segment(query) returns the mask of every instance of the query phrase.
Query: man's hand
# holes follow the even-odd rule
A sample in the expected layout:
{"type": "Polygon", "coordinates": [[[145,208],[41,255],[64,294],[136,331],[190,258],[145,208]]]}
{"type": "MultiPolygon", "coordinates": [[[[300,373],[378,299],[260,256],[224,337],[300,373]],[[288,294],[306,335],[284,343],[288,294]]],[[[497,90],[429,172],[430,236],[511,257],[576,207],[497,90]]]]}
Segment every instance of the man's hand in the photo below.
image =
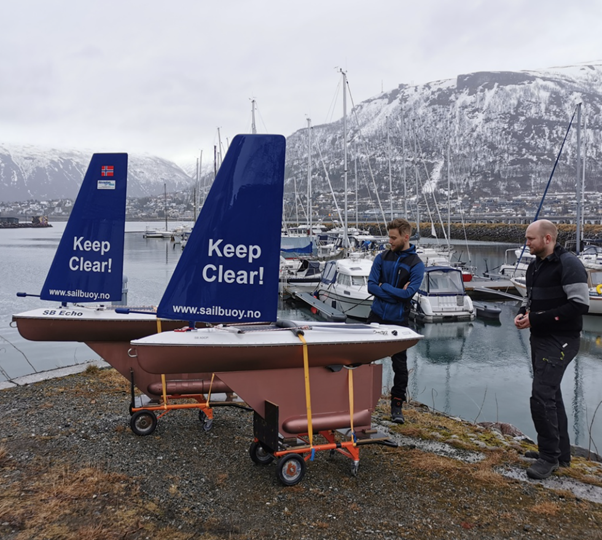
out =
{"type": "Polygon", "coordinates": [[[516,327],[521,330],[523,329],[530,328],[529,312],[525,314],[520,314],[515,317],[514,322],[516,327]]]}

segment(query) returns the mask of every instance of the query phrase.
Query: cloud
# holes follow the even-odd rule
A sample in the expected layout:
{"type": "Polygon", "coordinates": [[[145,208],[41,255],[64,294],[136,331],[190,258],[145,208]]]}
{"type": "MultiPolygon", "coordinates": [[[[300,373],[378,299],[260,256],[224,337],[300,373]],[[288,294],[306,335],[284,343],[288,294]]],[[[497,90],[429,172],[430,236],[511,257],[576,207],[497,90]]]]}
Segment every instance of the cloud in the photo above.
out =
{"type": "Polygon", "coordinates": [[[202,0],[175,0],[169,3],[152,0],[107,0],[100,2],[27,0],[9,3],[0,43],[4,53],[0,59],[0,142],[63,145],[70,148],[146,152],[173,159],[193,161],[202,148],[206,157],[212,154],[219,126],[223,139],[251,130],[251,97],[258,101],[258,131],[288,134],[305,127],[307,115],[315,125],[341,117],[340,96],[335,109],[331,106],[341,77],[336,68],[346,69],[355,103],[405,83],[423,83],[473,71],[532,69],[596,59],[601,3],[591,0],[574,4],[556,0],[547,1],[435,0],[419,3],[385,0],[368,3],[359,0],[291,3],[274,0],[229,0],[219,3],[202,0]]]}

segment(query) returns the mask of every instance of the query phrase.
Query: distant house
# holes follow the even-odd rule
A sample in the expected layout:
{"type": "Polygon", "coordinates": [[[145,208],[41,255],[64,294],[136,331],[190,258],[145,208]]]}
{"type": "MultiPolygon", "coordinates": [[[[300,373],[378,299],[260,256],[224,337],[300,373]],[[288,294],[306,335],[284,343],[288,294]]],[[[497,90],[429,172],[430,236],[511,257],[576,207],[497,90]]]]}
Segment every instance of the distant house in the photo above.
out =
{"type": "Polygon", "coordinates": [[[17,225],[19,224],[19,218],[10,216],[0,216],[0,226],[5,226],[3,227],[17,225]]]}

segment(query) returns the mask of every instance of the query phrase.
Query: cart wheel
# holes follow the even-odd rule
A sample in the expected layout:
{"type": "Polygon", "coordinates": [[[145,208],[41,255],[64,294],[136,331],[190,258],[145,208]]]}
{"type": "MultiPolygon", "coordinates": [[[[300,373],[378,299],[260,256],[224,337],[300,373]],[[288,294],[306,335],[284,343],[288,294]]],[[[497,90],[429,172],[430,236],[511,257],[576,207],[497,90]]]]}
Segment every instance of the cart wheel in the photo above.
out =
{"type": "Polygon", "coordinates": [[[253,462],[259,465],[266,465],[270,464],[274,460],[274,456],[267,451],[259,441],[255,441],[250,445],[249,452],[251,458],[253,462]]]}
{"type": "Polygon", "coordinates": [[[293,486],[300,482],[305,473],[306,465],[305,460],[298,454],[293,453],[291,454],[287,454],[280,458],[277,465],[277,475],[279,480],[286,486],[293,486]]]}
{"type": "Polygon", "coordinates": [[[352,463],[351,470],[351,474],[355,477],[357,476],[359,468],[359,461],[355,461],[352,463]]]}
{"type": "Polygon", "coordinates": [[[209,419],[205,413],[202,409],[199,409],[199,419],[202,424],[203,424],[203,428],[206,432],[211,430],[213,425],[213,419],[209,419]]]}
{"type": "Polygon", "coordinates": [[[155,414],[149,411],[137,411],[132,416],[130,420],[130,426],[132,430],[136,435],[143,436],[150,435],[156,429],[157,421],[155,414]]]}

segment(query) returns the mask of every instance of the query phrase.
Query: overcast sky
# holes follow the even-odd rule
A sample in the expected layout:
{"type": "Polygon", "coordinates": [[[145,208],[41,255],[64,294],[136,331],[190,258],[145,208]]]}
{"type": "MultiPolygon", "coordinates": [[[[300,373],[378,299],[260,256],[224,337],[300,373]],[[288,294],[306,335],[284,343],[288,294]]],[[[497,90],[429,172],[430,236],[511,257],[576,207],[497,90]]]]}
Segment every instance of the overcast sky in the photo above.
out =
{"type": "Polygon", "coordinates": [[[210,161],[219,129],[224,143],[238,133],[251,132],[251,97],[257,101],[257,132],[287,135],[305,127],[309,116],[315,126],[342,117],[339,68],[346,70],[353,99],[356,103],[402,84],[418,84],[482,70],[524,70],[602,60],[602,0],[303,0],[166,0],[0,0],[3,27],[0,36],[0,142],[97,151],[120,151],[158,155],[180,163],[193,162],[202,149],[204,160],[210,161]]]}

